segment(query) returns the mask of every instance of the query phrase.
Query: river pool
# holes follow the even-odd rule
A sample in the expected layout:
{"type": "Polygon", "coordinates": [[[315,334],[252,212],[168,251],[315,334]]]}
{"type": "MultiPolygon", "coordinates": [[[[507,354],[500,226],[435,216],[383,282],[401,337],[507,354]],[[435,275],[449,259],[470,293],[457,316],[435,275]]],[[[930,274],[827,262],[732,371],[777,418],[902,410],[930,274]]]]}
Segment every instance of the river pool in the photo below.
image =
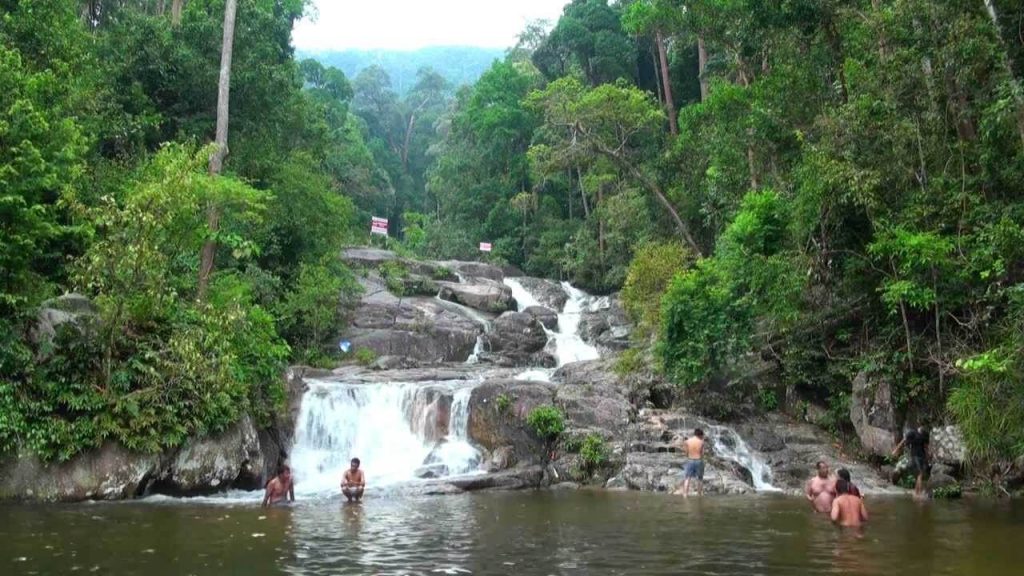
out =
{"type": "Polygon", "coordinates": [[[822,517],[814,516],[801,499],[783,496],[683,498],[648,493],[583,491],[478,494],[446,497],[418,497],[372,494],[360,505],[347,505],[335,499],[302,501],[291,507],[262,510],[253,501],[161,499],[137,502],[70,505],[2,505],[0,513],[0,574],[220,575],[225,574],[363,575],[512,574],[517,576],[638,574],[643,575],[712,574],[749,576],[763,574],[989,575],[1020,574],[1024,563],[1024,502],[987,501],[915,502],[906,498],[868,497],[872,522],[862,533],[834,528],[822,517]]]}

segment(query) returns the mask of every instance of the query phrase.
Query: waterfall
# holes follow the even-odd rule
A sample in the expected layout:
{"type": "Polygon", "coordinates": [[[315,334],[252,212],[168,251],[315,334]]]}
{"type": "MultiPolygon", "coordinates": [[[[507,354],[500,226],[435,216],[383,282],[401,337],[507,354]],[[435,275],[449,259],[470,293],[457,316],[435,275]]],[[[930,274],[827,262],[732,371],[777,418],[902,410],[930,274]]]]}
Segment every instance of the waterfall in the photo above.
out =
{"type": "Polygon", "coordinates": [[[442,299],[439,295],[434,298],[441,306],[447,309],[461,314],[481,326],[482,332],[477,336],[473,351],[466,360],[466,364],[476,364],[479,360],[480,353],[484,351],[484,337],[492,328],[491,318],[476,310],[458,303],[442,299]]]}
{"type": "Polygon", "coordinates": [[[752,450],[736,431],[726,426],[715,425],[709,427],[708,432],[715,455],[725,460],[734,462],[747,469],[751,474],[753,486],[757,491],[779,491],[772,485],[773,475],[771,468],[756,452],[752,450]]]}
{"type": "MultiPolygon", "coordinates": [[[[567,282],[562,282],[561,287],[568,297],[562,309],[558,314],[558,331],[552,331],[545,328],[549,341],[554,343],[554,350],[558,367],[574,362],[599,359],[600,355],[597,349],[583,340],[578,333],[582,313],[591,297],[583,292],[573,287],[567,282]]],[[[511,290],[520,312],[531,306],[543,306],[516,278],[505,278],[504,282],[511,290]]]]}
{"type": "Polygon", "coordinates": [[[351,384],[310,380],[300,408],[291,463],[295,475],[297,492],[305,494],[336,494],[343,473],[352,457],[360,457],[369,487],[383,486],[416,480],[416,471],[425,464],[434,465],[444,476],[474,471],[479,461],[479,452],[468,443],[468,403],[473,383],[460,382],[351,384]]]}

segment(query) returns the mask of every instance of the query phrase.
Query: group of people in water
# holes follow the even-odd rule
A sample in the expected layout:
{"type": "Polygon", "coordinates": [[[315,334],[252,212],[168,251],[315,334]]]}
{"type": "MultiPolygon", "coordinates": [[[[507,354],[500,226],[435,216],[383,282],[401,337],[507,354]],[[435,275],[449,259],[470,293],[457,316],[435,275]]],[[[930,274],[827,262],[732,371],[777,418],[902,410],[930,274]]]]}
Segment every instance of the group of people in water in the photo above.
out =
{"type": "MultiPolygon", "coordinates": [[[[277,473],[266,485],[262,506],[267,507],[276,504],[294,501],[294,483],[291,472],[290,467],[282,464],[278,469],[277,473]]],[[[361,501],[366,484],[364,471],[360,468],[361,463],[359,458],[353,458],[350,462],[350,467],[343,474],[340,486],[342,493],[350,503],[361,501]]]]}
{"type": "MultiPolygon", "coordinates": [[[[868,521],[868,512],[861,492],[853,482],[849,471],[841,468],[831,477],[829,464],[819,460],[816,464],[816,474],[806,483],[805,496],[817,512],[830,515],[831,520],[840,526],[857,527],[868,521]]],[[[701,428],[695,428],[693,435],[678,443],[686,455],[683,471],[684,481],[682,486],[677,492],[688,498],[692,485],[699,496],[703,494],[705,434],[701,428]]],[[[894,457],[905,447],[909,449],[911,470],[916,475],[915,496],[923,495],[929,467],[929,434],[925,427],[909,431],[892,451],[894,457]]],[[[288,465],[281,465],[276,476],[267,483],[262,506],[267,507],[275,504],[294,501],[294,482],[288,465]]],[[[353,458],[348,469],[343,474],[340,487],[348,502],[360,502],[365,488],[365,477],[359,458],[353,458]]]]}
{"type": "MultiPolygon", "coordinates": [[[[819,460],[816,464],[816,474],[806,483],[805,496],[817,512],[829,515],[833,522],[843,527],[859,527],[868,521],[868,512],[861,492],[851,479],[850,472],[844,468],[837,470],[835,477],[831,476],[829,464],[819,460]]],[[[908,431],[891,452],[894,458],[905,448],[910,451],[910,470],[915,476],[915,497],[924,497],[929,469],[929,430],[924,426],[908,431]]],[[[675,493],[681,493],[685,497],[689,497],[691,485],[695,485],[698,496],[703,493],[705,433],[697,427],[692,435],[678,443],[687,456],[683,466],[684,485],[675,493]]]]}

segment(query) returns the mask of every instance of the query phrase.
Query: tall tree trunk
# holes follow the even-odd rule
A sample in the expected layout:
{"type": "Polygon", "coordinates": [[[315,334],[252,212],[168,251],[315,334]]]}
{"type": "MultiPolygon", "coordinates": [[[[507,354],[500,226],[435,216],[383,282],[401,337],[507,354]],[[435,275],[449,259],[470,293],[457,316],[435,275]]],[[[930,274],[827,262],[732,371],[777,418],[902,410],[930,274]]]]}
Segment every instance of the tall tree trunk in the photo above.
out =
{"type": "Polygon", "coordinates": [[[659,57],[665,103],[666,113],[669,119],[670,131],[672,135],[678,135],[678,126],[677,119],[671,87],[669,68],[664,40],[660,30],[656,32],[656,41],[659,57]]]}
{"type": "Polygon", "coordinates": [[[176,26],[180,24],[183,8],[184,8],[185,0],[172,0],[171,10],[171,14],[172,24],[176,26]]]}
{"type": "Polygon", "coordinates": [[[983,0],[996,36],[1003,49],[1001,62],[1007,75],[1008,81],[1017,106],[1017,126],[1023,149],[1024,147],[1024,94],[1021,83],[1014,73],[1014,63],[1005,40],[1003,37],[997,9],[993,0],[983,0]]]}
{"type": "Polygon", "coordinates": [[[576,174],[578,186],[581,197],[584,210],[584,214],[585,218],[590,218],[590,209],[585,190],[583,185],[580,167],[578,165],[576,168],[576,174]]]}
{"type": "Polygon", "coordinates": [[[709,93],[709,83],[706,72],[708,60],[708,55],[706,45],[703,34],[698,34],[697,38],[698,42],[698,65],[701,100],[702,102],[707,100],[709,93]]]}
{"type": "MultiPolygon", "coordinates": [[[[215,144],[215,148],[209,160],[209,173],[214,176],[221,174],[224,159],[228,152],[228,133],[230,81],[234,31],[237,7],[237,0],[226,0],[223,29],[221,63],[219,78],[215,144]]],[[[198,285],[198,299],[205,299],[210,276],[213,270],[217,243],[215,236],[219,228],[221,206],[212,200],[207,207],[207,224],[209,237],[205,242],[202,249],[198,285]]]]}
{"type": "Polygon", "coordinates": [[[659,70],[660,68],[658,60],[657,51],[651,53],[653,67],[655,78],[655,84],[658,100],[660,102],[664,103],[664,101],[661,78],[659,70]]]}

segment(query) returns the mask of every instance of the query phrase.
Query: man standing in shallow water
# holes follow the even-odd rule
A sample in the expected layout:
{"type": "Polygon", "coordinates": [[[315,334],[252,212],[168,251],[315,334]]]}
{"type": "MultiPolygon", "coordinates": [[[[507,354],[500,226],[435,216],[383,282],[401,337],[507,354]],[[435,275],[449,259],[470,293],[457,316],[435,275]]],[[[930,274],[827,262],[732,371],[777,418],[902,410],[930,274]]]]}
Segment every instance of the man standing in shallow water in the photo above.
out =
{"type": "Polygon", "coordinates": [[[704,437],[704,433],[702,429],[698,428],[694,430],[694,435],[683,442],[683,445],[687,454],[687,460],[683,467],[684,475],[684,481],[682,492],[684,497],[688,497],[691,480],[695,481],[698,495],[703,495],[703,481],[705,465],[703,459],[704,437]]]}
{"type": "Polygon", "coordinates": [[[835,481],[829,477],[829,465],[822,461],[818,461],[816,465],[817,474],[808,481],[806,488],[806,496],[816,511],[820,513],[828,514],[832,509],[832,504],[835,497],[835,481]]]}
{"type": "Polygon", "coordinates": [[[278,469],[277,475],[268,482],[266,486],[265,495],[262,503],[262,507],[267,507],[279,502],[290,501],[294,502],[294,485],[290,469],[287,465],[281,465],[278,469]]]}
{"type": "Polygon", "coordinates": [[[345,471],[341,484],[342,492],[349,502],[357,502],[361,500],[365,486],[365,477],[363,472],[360,468],[360,460],[357,458],[353,458],[350,463],[350,469],[345,471]]]}

